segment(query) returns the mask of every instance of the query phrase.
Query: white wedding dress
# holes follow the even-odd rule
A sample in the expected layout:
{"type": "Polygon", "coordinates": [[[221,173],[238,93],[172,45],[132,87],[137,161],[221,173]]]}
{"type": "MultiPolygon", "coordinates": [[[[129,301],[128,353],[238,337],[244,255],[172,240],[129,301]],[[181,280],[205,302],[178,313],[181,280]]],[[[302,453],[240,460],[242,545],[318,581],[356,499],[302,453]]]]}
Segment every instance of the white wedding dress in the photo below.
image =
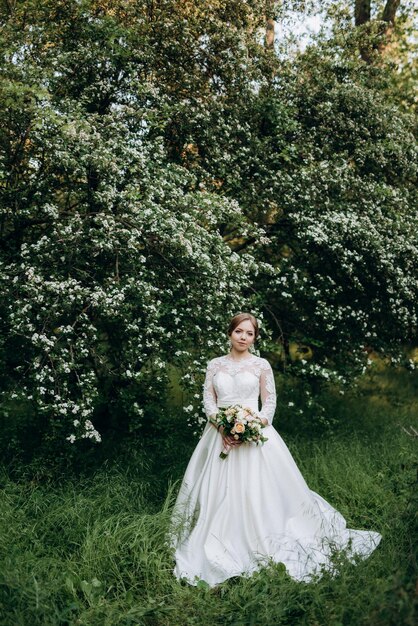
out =
{"type": "Polygon", "coordinates": [[[378,532],[347,529],[344,517],[318,494],[310,490],[283,440],[272,425],[276,404],[275,384],[271,367],[265,359],[252,355],[237,362],[228,355],[212,359],[208,364],[204,388],[204,407],[208,417],[217,412],[218,408],[240,403],[254,409],[270,423],[262,432],[269,440],[262,445],[245,444],[232,448],[226,460],[218,458],[222,448],[222,438],[214,426],[208,422],[188,464],[173,511],[170,540],[175,552],[176,563],[174,573],[177,578],[184,578],[192,585],[203,579],[210,587],[236,575],[249,575],[270,561],[283,563],[289,575],[298,581],[309,581],[315,574],[320,576],[322,567],[333,571],[332,556],[334,551],[344,549],[351,560],[356,555],[366,558],[379,544],[381,536],[378,532]],[[258,403],[261,394],[262,407],[260,412],[258,403]]]}

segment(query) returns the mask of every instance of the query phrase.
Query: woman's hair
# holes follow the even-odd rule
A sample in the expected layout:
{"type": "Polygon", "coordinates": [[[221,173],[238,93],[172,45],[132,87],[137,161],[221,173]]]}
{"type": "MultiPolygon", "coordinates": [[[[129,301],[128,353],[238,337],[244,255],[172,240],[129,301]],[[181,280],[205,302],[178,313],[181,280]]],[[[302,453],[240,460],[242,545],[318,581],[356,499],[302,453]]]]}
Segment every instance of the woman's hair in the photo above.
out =
{"type": "Polygon", "coordinates": [[[239,313],[234,316],[231,320],[228,329],[228,336],[230,336],[237,326],[242,322],[247,320],[251,322],[254,328],[255,334],[255,341],[259,335],[259,326],[256,318],[252,314],[246,313],[239,313]]]}

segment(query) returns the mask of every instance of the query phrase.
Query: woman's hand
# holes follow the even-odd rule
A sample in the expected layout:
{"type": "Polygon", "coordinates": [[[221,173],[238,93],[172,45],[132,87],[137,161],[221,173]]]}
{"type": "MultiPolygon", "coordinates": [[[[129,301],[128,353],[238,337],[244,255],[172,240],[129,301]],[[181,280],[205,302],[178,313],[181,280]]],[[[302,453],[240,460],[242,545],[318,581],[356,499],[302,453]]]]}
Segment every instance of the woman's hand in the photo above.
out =
{"type": "Polygon", "coordinates": [[[239,445],[243,442],[241,441],[237,440],[236,441],[232,435],[224,435],[224,427],[222,426],[218,428],[218,425],[215,420],[216,420],[216,414],[214,414],[210,416],[209,420],[210,422],[220,433],[222,437],[224,446],[226,448],[235,446],[239,445]]]}
{"type": "Polygon", "coordinates": [[[222,437],[223,443],[225,448],[231,447],[238,446],[244,443],[240,440],[236,440],[232,435],[228,435],[224,434],[224,430],[223,425],[219,430],[220,433],[222,437]]]}

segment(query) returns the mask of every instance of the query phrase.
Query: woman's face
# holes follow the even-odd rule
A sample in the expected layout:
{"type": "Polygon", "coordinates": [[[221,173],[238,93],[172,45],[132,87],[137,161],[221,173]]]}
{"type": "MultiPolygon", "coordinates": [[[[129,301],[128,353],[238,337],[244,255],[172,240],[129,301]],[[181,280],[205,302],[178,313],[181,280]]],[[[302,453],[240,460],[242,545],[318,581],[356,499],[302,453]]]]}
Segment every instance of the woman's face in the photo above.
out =
{"type": "Polygon", "coordinates": [[[255,330],[253,325],[250,320],[245,320],[238,324],[231,334],[230,337],[232,348],[239,352],[243,352],[247,350],[254,343],[255,339],[255,330]]]}

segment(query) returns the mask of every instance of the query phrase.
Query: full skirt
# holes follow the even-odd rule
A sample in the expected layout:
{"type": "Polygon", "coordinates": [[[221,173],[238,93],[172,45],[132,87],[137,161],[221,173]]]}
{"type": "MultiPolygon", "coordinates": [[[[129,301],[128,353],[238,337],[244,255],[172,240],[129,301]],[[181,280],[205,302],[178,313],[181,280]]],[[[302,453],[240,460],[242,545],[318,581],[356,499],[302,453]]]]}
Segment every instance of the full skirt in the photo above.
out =
{"type": "Polygon", "coordinates": [[[316,492],[310,490],[285,443],[272,425],[264,431],[269,440],[262,446],[244,444],[232,449],[225,461],[218,458],[222,448],[221,438],[213,426],[207,424],[187,467],[173,511],[170,540],[175,552],[175,576],[193,585],[202,579],[211,587],[233,576],[249,575],[270,562],[283,563],[289,575],[296,580],[308,582],[323,573],[324,569],[334,571],[334,554],[342,549],[351,561],[356,555],[365,558],[378,546],[382,536],[377,532],[347,529],[344,517],[316,492]]]}

